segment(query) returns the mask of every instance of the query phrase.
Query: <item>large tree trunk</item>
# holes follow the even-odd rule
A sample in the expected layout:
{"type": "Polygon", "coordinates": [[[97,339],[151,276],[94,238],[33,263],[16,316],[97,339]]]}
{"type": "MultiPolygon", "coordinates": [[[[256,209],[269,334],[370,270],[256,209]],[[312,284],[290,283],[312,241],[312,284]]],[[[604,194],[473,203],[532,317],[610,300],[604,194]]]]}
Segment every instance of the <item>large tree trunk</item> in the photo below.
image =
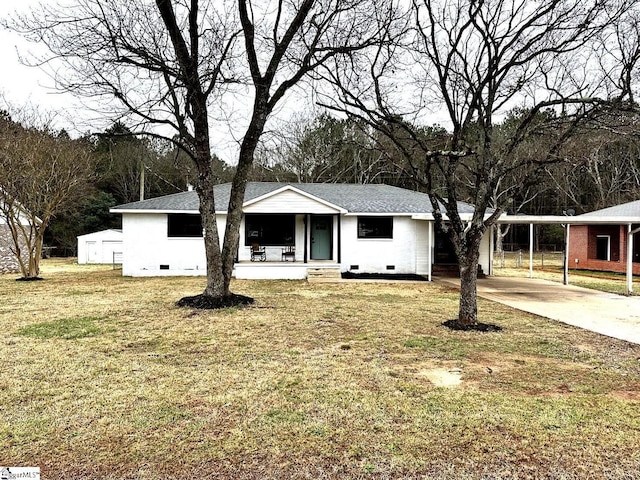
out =
{"type": "MultiPolygon", "coordinates": [[[[200,202],[200,210],[204,232],[204,240],[207,265],[207,284],[204,292],[200,295],[184,297],[177,302],[177,306],[206,309],[224,308],[253,303],[254,299],[243,295],[234,294],[230,292],[230,280],[233,267],[233,260],[227,268],[223,260],[223,252],[221,252],[215,212],[214,183],[214,176],[211,168],[201,169],[196,187],[200,202]]],[[[234,211],[230,206],[229,214],[234,211]]],[[[239,216],[242,212],[240,207],[239,216]]]]}
{"type": "Polygon", "coordinates": [[[213,297],[221,298],[229,295],[228,286],[223,282],[221,250],[215,214],[215,200],[213,191],[214,183],[212,174],[205,175],[201,174],[196,189],[199,197],[200,209],[204,234],[204,240],[206,260],[207,276],[207,283],[203,295],[213,297]]]}
{"type": "Polygon", "coordinates": [[[14,208],[9,207],[5,209],[5,214],[12,238],[13,244],[12,252],[15,256],[22,275],[21,279],[26,280],[34,280],[39,279],[40,269],[40,260],[42,256],[44,232],[48,224],[48,219],[42,220],[30,214],[26,225],[23,221],[22,216],[27,214],[22,214],[14,208]]]}
{"type": "Polygon", "coordinates": [[[30,252],[29,263],[29,271],[28,278],[38,278],[40,274],[40,263],[42,256],[43,247],[44,241],[44,233],[47,225],[42,224],[36,227],[35,235],[33,239],[34,244],[30,252]]]}
{"type": "Polygon", "coordinates": [[[243,213],[242,210],[246,188],[248,173],[252,160],[252,155],[250,160],[243,158],[242,153],[232,182],[226,226],[222,256],[222,278],[225,289],[229,290],[233,268],[239,248],[240,228],[243,213]]]}
{"type": "Polygon", "coordinates": [[[178,306],[207,309],[225,308],[253,303],[253,298],[242,295],[230,293],[230,280],[233,267],[233,261],[227,271],[223,259],[223,255],[220,248],[220,244],[215,213],[214,183],[214,176],[210,168],[205,171],[201,170],[196,187],[200,202],[200,210],[204,232],[204,240],[207,265],[207,284],[204,292],[200,295],[184,297],[177,302],[178,306]]]}
{"type": "Polygon", "coordinates": [[[477,297],[477,280],[480,250],[480,245],[483,234],[483,228],[474,228],[459,239],[460,243],[457,247],[460,277],[460,296],[459,305],[458,322],[461,326],[468,327],[478,324],[477,297]]]}
{"type": "Polygon", "coordinates": [[[470,252],[464,259],[460,259],[459,265],[460,275],[460,293],[458,322],[464,326],[469,326],[477,324],[478,319],[477,304],[477,284],[478,262],[478,256],[470,252]]]}

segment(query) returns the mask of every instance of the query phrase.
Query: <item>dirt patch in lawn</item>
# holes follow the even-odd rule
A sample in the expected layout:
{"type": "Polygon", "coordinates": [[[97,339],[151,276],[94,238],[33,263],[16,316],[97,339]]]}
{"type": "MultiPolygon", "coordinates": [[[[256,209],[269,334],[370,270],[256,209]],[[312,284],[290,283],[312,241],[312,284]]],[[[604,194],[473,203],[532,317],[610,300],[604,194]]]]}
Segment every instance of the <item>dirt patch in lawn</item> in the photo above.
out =
{"type": "Polygon", "coordinates": [[[462,370],[458,368],[453,368],[449,369],[445,368],[434,368],[432,369],[419,370],[418,375],[426,377],[434,386],[441,387],[456,387],[462,384],[462,370]]]}
{"type": "Polygon", "coordinates": [[[610,392],[610,395],[621,400],[640,401],[640,385],[637,385],[638,388],[633,390],[618,390],[610,392]]]}

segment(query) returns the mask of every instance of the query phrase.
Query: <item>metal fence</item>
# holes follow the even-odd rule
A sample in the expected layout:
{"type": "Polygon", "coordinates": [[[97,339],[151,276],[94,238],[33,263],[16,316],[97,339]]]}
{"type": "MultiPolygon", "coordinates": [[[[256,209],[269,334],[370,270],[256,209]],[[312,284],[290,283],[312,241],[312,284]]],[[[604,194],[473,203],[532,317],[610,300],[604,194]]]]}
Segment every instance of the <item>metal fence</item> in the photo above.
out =
{"type": "MultiPolygon", "coordinates": [[[[522,250],[497,252],[494,253],[493,264],[493,268],[529,268],[530,255],[528,250],[522,250]]],[[[542,251],[533,253],[533,268],[543,269],[544,268],[562,268],[563,264],[563,252],[555,252],[542,251]]]]}

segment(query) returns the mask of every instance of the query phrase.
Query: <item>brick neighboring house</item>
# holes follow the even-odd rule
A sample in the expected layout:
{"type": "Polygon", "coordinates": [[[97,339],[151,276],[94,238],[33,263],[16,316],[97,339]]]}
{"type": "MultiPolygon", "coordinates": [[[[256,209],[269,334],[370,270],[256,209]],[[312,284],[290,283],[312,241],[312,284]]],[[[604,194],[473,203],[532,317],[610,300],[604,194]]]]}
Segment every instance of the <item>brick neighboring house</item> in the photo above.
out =
{"type": "MultiPolygon", "coordinates": [[[[569,264],[570,268],[626,273],[628,255],[627,251],[628,233],[637,229],[640,225],[640,200],[631,202],[599,210],[574,217],[574,218],[588,222],[583,225],[572,225],[570,230],[569,255],[569,264]],[[588,224],[590,218],[599,220],[598,223],[588,224]],[[603,224],[602,221],[608,219],[612,220],[610,224],[603,224]]],[[[640,275],[640,232],[633,233],[632,270],[634,275],[640,275]]]]}

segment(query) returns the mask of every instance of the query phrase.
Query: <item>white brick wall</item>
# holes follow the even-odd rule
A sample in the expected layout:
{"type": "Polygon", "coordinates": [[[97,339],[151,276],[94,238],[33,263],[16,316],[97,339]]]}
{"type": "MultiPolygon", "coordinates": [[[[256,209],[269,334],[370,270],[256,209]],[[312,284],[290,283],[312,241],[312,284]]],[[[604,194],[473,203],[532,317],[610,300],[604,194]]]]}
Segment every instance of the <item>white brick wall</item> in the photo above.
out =
{"type": "MultiPolygon", "coordinates": [[[[123,276],[149,276],[206,275],[206,261],[203,238],[167,238],[167,214],[124,214],[123,215],[123,276]],[[169,269],[161,269],[160,265],[167,265],[169,269]]],[[[358,239],[357,234],[357,216],[341,216],[341,271],[349,271],[352,264],[360,267],[353,273],[371,273],[424,274],[426,256],[425,250],[429,247],[425,238],[427,221],[413,220],[407,216],[394,216],[393,239],[358,239]],[[388,266],[394,267],[391,271],[388,266]]],[[[304,249],[304,215],[296,215],[296,260],[302,262],[304,249]]],[[[485,273],[489,273],[490,235],[486,234],[481,246],[480,262],[485,273]]],[[[250,259],[249,247],[244,245],[244,220],[240,228],[239,261],[246,261],[250,259]]],[[[281,257],[281,247],[272,247],[267,253],[269,261],[279,261],[281,257]]],[[[218,228],[221,242],[224,234],[226,216],[220,215],[218,219],[218,228]]],[[[337,225],[334,223],[334,259],[337,259],[337,225]]]]}
{"type": "Polygon", "coordinates": [[[343,271],[349,271],[352,265],[358,265],[358,269],[352,272],[357,273],[390,273],[407,274],[416,273],[416,222],[409,217],[394,217],[393,232],[393,239],[360,239],[357,235],[357,216],[344,216],[342,220],[342,255],[341,262],[343,271]],[[386,266],[395,266],[394,270],[388,270],[386,266]]]}

